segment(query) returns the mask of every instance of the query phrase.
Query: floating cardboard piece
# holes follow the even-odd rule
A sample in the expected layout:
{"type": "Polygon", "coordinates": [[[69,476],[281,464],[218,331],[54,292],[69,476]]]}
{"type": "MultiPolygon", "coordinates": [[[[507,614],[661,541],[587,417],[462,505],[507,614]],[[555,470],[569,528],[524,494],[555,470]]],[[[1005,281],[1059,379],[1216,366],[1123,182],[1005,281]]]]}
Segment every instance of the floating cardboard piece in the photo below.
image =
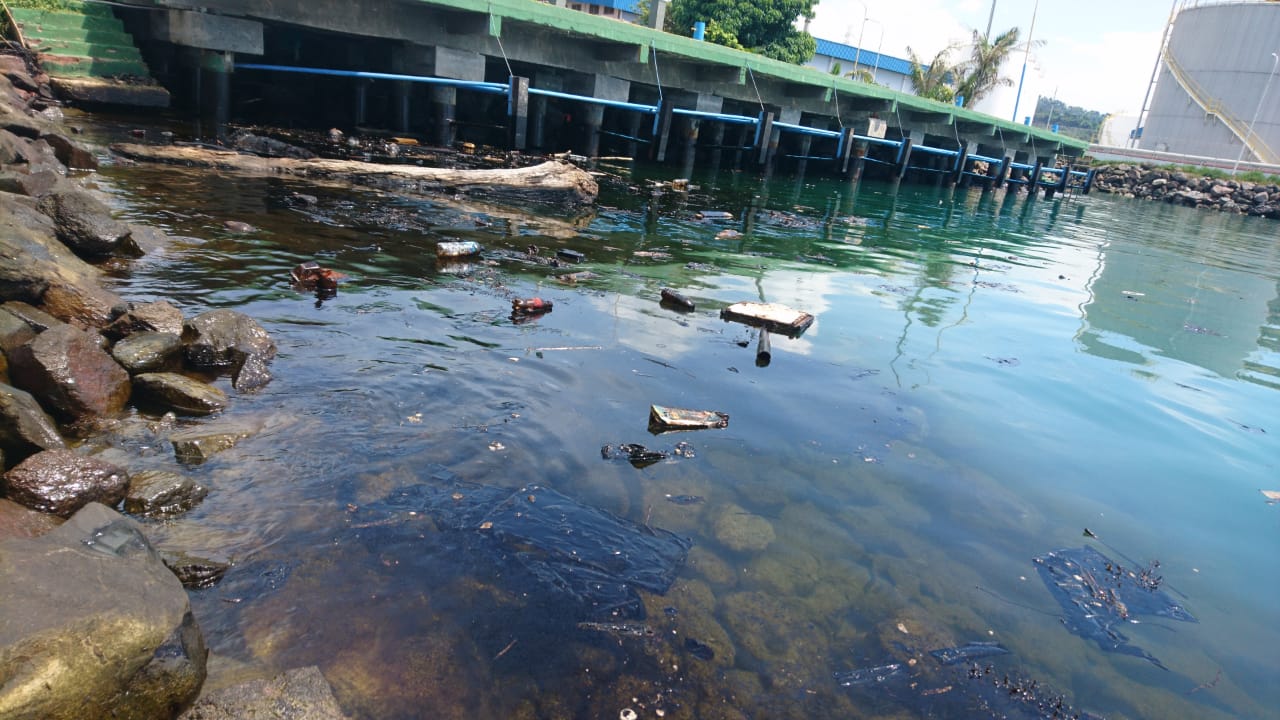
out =
{"type": "Polygon", "coordinates": [[[725,320],[738,322],[757,327],[762,327],[769,331],[791,337],[798,337],[815,321],[812,315],[783,305],[771,303],[741,302],[729,306],[721,311],[721,317],[725,320]]]}
{"type": "Polygon", "coordinates": [[[709,428],[722,428],[727,427],[729,419],[728,414],[716,411],[692,410],[666,407],[653,404],[650,409],[650,429],[656,431],[704,429],[709,428]]]}

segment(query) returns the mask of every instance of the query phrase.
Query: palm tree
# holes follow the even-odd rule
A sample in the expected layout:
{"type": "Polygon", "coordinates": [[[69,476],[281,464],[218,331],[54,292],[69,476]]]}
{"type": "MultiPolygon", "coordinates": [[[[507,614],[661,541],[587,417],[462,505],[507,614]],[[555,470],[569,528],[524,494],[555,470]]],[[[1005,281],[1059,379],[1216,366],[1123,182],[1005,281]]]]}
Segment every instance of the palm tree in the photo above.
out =
{"type": "Polygon", "coordinates": [[[947,103],[954,102],[955,90],[952,84],[955,77],[955,68],[951,65],[948,55],[955,48],[948,46],[939,51],[928,65],[923,65],[913,49],[908,46],[907,50],[911,64],[911,80],[915,95],[947,103]]]}
{"type": "Polygon", "coordinates": [[[1014,80],[1000,76],[1001,66],[1015,48],[1018,42],[1020,31],[1016,26],[998,36],[993,40],[980,34],[977,30],[973,30],[973,42],[968,60],[960,64],[959,80],[956,84],[956,94],[963,97],[963,106],[967,108],[999,86],[1012,86],[1014,80]]]}

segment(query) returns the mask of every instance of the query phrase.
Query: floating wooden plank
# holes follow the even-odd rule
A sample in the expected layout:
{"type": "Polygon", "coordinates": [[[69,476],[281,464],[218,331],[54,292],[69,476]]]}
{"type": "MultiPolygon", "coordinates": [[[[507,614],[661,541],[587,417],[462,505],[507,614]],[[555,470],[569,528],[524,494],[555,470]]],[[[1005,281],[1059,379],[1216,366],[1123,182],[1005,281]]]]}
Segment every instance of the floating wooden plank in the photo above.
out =
{"type": "Polygon", "coordinates": [[[725,320],[738,322],[757,327],[763,327],[768,331],[791,337],[799,337],[814,321],[813,315],[783,305],[771,303],[740,302],[729,306],[721,311],[721,317],[725,320]]]}
{"type": "Polygon", "coordinates": [[[287,175],[305,177],[313,181],[341,182],[395,190],[426,193],[469,194],[505,201],[533,201],[565,205],[594,203],[599,187],[589,173],[567,162],[549,161],[528,167],[507,169],[457,169],[371,163],[349,160],[323,159],[268,158],[202,147],[173,145],[116,144],[111,146],[113,153],[132,160],[208,168],[259,176],[287,175]]]}
{"type": "Polygon", "coordinates": [[[729,415],[722,412],[673,408],[656,405],[652,405],[650,409],[650,429],[655,431],[676,430],[685,430],[728,427],[729,415]]]}

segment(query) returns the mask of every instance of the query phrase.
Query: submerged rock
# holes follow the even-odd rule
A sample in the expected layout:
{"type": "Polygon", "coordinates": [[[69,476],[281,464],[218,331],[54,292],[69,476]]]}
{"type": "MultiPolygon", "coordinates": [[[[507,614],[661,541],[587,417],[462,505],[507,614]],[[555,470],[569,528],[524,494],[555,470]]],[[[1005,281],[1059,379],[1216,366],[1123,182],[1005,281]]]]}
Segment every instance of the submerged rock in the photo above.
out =
{"type": "Polygon", "coordinates": [[[331,687],[317,667],[311,666],[287,671],[270,679],[254,680],[205,694],[178,720],[347,720],[336,700],[331,687]]]}
{"type": "Polygon", "coordinates": [[[757,551],[762,550],[775,540],[775,533],[771,523],[763,517],[751,513],[737,505],[729,504],[722,509],[715,519],[713,528],[716,539],[725,546],[736,551],[757,551]]]}
{"type": "Polygon", "coordinates": [[[4,493],[11,500],[40,511],[67,517],[91,502],[98,502],[110,506],[118,504],[125,495],[129,482],[128,474],[117,466],[64,449],[42,451],[26,459],[4,475],[4,493]]]}
{"type": "Polygon", "coordinates": [[[14,384],[26,390],[65,419],[76,420],[86,416],[102,416],[118,412],[127,400],[131,390],[128,373],[100,348],[95,338],[66,324],[46,330],[31,341],[9,353],[10,371],[14,384]]]}
{"type": "Polygon", "coordinates": [[[160,470],[144,470],[132,474],[124,503],[125,510],[131,514],[147,516],[168,516],[184,513],[199,504],[208,494],[208,489],[187,476],[172,472],[160,470]]]}
{"type": "Polygon", "coordinates": [[[219,369],[233,367],[238,353],[257,356],[264,361],[274,357],[276,350],[275,344],[268,334],[256,321],[244,314],[228,309],[220,309],[203,313],[185,323],[183,339],[186,345],[185,350],[188,361],[197,368],[219,369]]]}
{"type": "Polygon", "coordinates": [[[230,560],[225,558],[211,558],[181,551],[167,551],[162,550],[160,554],[165,564],[175,575],[184,587],[195,589],[209,588],[217,584],[223,577],[231,566],[230,560]]]}
{"type": "Polygon", "coordinates": [[[133,385],[136,393],[143,397],[159,402],[170,408],[189,414],[206,415],[226,409],[227,396],[220,390],[206,383],[175,373],[140,373],[133,378],[133,385]]]}
{"type": "Polygon", "coordinates": [[[185,591],[146,540],[137,524],[101,505],[90,504],[62,526],[37,539],[0,541],[0,679],[0,707],[5,717],[56,720],[106,720],[110,718],[170,718],[194,701],[206,674],[206,650],[185,591]]]}
{"type": "Polygon", "coordinates": [[[141,331],[131,334],[116,343],[111,352],[113,358],[132,375],[178,369],[181,364],[182,341],[179,335],[166,332],[141,331]]]}
{"type": "Polygon", "coordinates": [[[235,446],[241,440],[253,434],[254,430],[246,426],[204,427],[183,431],[169,437],[174,449],[176,458],[181,462],[189,464],[198,464],[206,461],[215,454],[235,446]]]}

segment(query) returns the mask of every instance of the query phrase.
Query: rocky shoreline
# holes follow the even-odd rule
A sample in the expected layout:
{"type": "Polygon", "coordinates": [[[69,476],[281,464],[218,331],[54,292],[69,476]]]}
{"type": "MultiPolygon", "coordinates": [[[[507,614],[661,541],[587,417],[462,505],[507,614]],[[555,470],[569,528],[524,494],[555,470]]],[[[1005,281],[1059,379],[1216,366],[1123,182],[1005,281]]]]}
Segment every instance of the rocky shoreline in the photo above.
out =
{"type": "Polygon", "coordinates": [[[209,656],[185,589],[215,584],[229,567],[225,560],[158,551],[146,538],[146,520],[176,516],[196,506],[209,491],[181,472],[253,432],[218,420],[178,422],[179,416],[194,418],[219,413],[235,400],[207,380],[229,374],[233,393],[252,392],[268,382],[276,344],[254,319],[225,308],[187,317],[168,301],[133,303],[103,287],[95,261],[139,256],[172,241],[157,229],[118,222],[94,192],[79,180],[97,167],[94,154],[72,138],[45,78],[20,55],[0,55],[0,471],[0,718],[215,718],[270,717],[341,718],[333,693],[315,669],[301,669],[204,694],[209,656]],[[131,466],[127,453],[99,453],[88,439],[109,430],[130,406],[157,418],[148,429],[173,447],[173,470],[131,466]]]}
{"type": "Polygon", "coordinates": [[[1098,191],[1127,197],[1161,201],[1178,205],[1280,220],[1280,186],[1275,183],[1258,183],[1190,174],[1184,171],[1149,166],[1127,165],[1098,167],[1093,186],[1098,191]]]}

